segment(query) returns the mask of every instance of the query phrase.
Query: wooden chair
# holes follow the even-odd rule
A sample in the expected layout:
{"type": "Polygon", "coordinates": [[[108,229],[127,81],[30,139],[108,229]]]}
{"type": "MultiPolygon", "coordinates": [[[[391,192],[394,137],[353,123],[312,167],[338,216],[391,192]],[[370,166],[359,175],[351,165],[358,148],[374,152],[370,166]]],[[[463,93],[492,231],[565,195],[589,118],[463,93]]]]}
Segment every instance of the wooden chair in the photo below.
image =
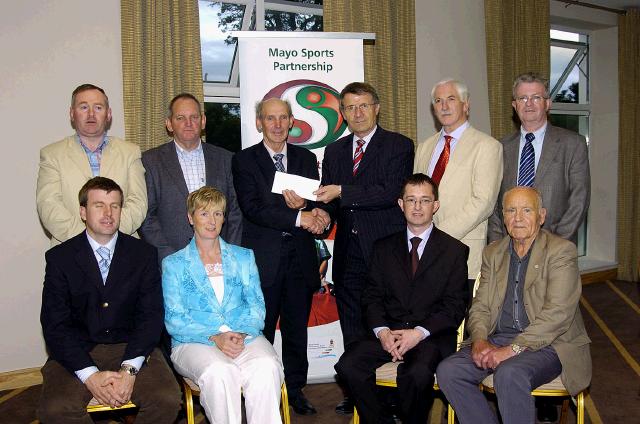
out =
{"type": "MultiPolygon", "coordinates": [[[[197,384],[188,378],[184,377],[181,377],[181,383],[183,388],[185,401],[185,405],[187,416],[187,424],[195,424],[193,401],[193,396],[200,396],[200,389],[197,384]]],[[[290,415],[287,390],[284,382],[281,387],[281,413],[284,424],[290,424],[290,415]]]]}
{"type": "MultiPolygon", "coordinates": [[[[565,397],[561,412],[560,421],[561,423],[566,422],[566,415],[569,405],[569,400],[571,396],[567,391],[562,382],[559,376],[550,382],[542,385],[532,391],[532,396],[565,397]]],[[[577,419],[577,424],[584,424],[584,390],[576,396],[576,405],[577,409],[576,413],[577,419]]],[[[493,393],[495,393],[493,382],[493,374],[491,374],[482,381],[481,386],[482,390],[493,393]]]]}
{"type": "MultiPolygon", "coordinates": [[[[397,362],[389,362],[384,364],[376,369],[376,386],[397,388],[397,368],[403,361],[399,361],[397,362]]],[[[465,320],[463,320],[457,330],[457,338],[456,351],[459,350],[464,339],[465,320]]],[[[454,424],[454,416],[453,409],[450,404],[448,407],[448,424],[454,424]]],[[[359,415],[354,405],[354,411],[352,424],[359,424],[359,415]]],[[[474,297],[479,284],[480,275],[476,279],[472,291],[474,297]]],[[[439,390],[439,388],[435,374],[434,375],[434,390],[439,390]]]]}

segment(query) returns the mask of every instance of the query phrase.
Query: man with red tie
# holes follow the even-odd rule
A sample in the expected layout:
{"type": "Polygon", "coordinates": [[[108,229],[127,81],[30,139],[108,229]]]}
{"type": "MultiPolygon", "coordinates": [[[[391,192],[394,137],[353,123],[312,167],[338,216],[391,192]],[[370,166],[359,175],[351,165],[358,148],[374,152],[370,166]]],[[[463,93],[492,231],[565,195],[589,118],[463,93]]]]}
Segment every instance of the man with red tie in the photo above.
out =
{"type": "Polygon", "coordinates": [[[445,79],[435,84],[431,93],[433,109],[438,120],[442,126],[441,130],[417,146],[414,171],[426,173],[438,184],[440,197],[440,209],[434,217],[434,223],[442,230],[469,246],[468,273],[469,280],[474,280],[480,271],[482,251],[486,243],[488,219],[493,211],[502,177],[503,163],[502,145],[492,137],[473,128],[468,122],[469,108],[469,94],[465,83],[451,79],[445,79]]]}
{"type": "MultiPolygon", "coordinates": [[[[414,154],[413,142],[404,135],[383,129],[377,124],[380,108],[379,99],[375,88],[366,83],[354,82],[347,85],[341,92],[341,111],[352,133],[327,146],[324,155],[322,173],[322,185],[316,193],[318,201],[327,203],[331,216],[338,222],[334,248],[333,277],[338,311],[345,348],[364,337],[366,333],[361,310],[361,296],[370,264],[369,259],[374,242],[378,239],[401,230],[406,226],[397,202],[403,182],[411,173],[414,154]]],[[[347,414],[353,412],[353,403],[347,398],[335,408],[338,414],[347,414]]]]}

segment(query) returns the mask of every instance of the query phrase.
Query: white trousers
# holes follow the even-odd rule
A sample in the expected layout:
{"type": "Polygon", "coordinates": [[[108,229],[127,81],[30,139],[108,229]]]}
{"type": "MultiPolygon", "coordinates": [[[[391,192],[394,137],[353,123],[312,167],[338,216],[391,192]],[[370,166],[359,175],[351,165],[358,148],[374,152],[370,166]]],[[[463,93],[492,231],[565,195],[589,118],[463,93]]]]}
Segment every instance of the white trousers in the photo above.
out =
{"type": "Polygon", "coordinates": [[[197,383],[201,390],[200,401],[211,424],[240,424],[242,416],[241,409],[241,395],[245,398],[247,424],[269,424],[282,423],[279,408],[281,386],[284,378],[283,367],[273,347],[262,335],[247,344],[239,356],[233,359],[221,352],[216,346],[194,343],[182,344],[172,349],[171,358],[177,372],[197,383]]]}

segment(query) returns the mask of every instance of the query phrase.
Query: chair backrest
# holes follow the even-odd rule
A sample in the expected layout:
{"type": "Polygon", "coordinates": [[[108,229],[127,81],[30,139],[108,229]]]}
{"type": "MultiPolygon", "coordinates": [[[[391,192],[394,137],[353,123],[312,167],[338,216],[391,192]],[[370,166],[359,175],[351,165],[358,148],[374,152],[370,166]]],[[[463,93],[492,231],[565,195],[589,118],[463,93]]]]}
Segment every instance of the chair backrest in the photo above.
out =
{"type": "MultiPolygon", "coordinates": [[[[457,351],[460,349],[464,339],[464,334],[466,319],[463,319],[457,331],[456,350],[457,351]]],[[[472,299],[474,298],[478,289],[481,274],[478,274],[478,275],[475,280],[474,283],[472,290],[472,299]]]]}

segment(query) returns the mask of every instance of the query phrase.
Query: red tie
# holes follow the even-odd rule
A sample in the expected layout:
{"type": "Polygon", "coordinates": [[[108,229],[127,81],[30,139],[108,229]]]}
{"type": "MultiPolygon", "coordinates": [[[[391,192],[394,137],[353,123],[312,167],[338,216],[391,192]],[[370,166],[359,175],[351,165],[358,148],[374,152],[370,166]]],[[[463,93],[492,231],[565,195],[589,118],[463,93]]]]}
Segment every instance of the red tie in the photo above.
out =
{"type": "Polygon", "coordinates": [[[355,176],[357,172],[360,162],[363,156],[363,145],[365,144],[364,140],[360,139],[358,140],[357,141],[357,145],[354,156],[353,165],[353,176],[355,176]]]}
{"type": "Polygon", "coordinates": [[[439,185],[444,172],[449,160],[450,154],[450,143],[453,137],[449,135],[445,135],[445,145],[443,151],[442,151],[434,169],[432,176],[432,179],[439,185]]]}

